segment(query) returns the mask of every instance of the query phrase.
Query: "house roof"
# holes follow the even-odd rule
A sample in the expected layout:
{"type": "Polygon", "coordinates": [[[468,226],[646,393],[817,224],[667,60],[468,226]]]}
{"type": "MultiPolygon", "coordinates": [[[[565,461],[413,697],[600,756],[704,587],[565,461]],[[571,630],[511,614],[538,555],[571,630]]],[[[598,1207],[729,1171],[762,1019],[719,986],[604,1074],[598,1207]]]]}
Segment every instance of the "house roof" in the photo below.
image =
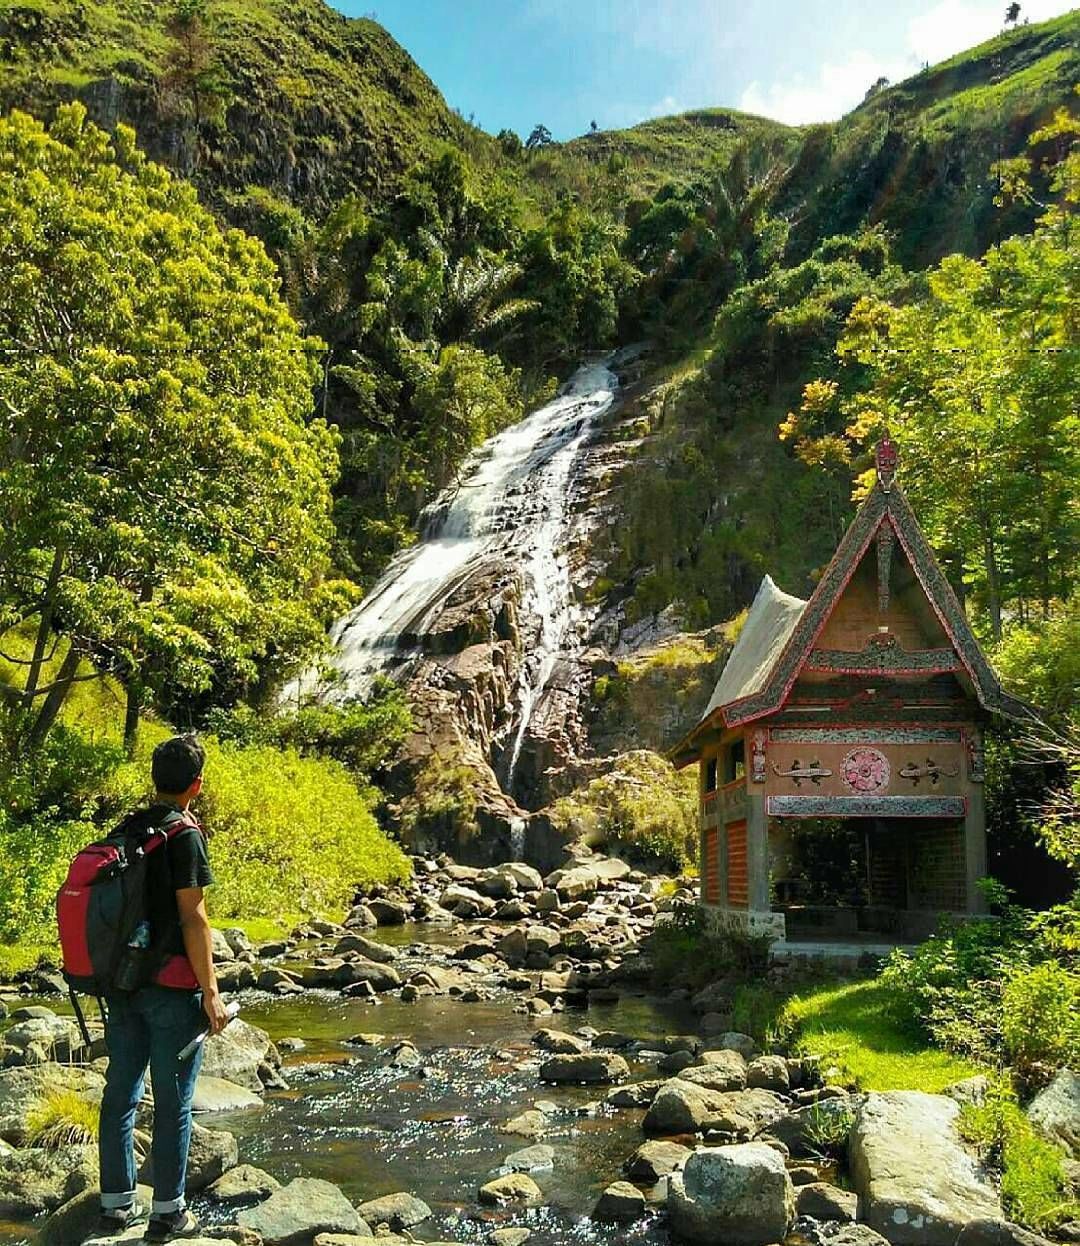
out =
{"type": "Polygon", "coordinates": [[[840,543],[808,602],[781,592],[767,575],[763,581],[742,630],[700,722],[669,754],[676,765],[683,765],[700,755],[699,738],[707,728],[739,726],[780,711],[831,614],[870,545],[884,525],[888,525],[905,554],[956,655],[961,672],[966,675],[983,710],[1017,720],[1031,719],[1033,709],[1005,692],[973,632],[963,608],[936,559],[900,486],[894,480],[895,457],[889,458],[890,442],[879,449],[878,479],[840,543]]]}
{"type": "Polygon", "coordinates": [[[758,692],[762,689],[806,606],[807,601],[785,593],[778,588],[770,576],[766,575],[763,579],[734,646],[708,704],[704,717],[708,717],[717,709],[758,692]]]}

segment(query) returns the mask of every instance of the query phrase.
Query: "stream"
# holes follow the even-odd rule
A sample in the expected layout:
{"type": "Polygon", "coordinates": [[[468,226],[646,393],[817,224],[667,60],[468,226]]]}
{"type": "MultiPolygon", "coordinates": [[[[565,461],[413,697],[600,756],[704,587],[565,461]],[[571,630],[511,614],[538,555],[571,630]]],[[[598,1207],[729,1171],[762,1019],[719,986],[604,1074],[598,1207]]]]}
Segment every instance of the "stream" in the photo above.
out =
{"type": "MultiPolygon", "coordinates": [[[[605,1242],[661,1243],[667,1240],[652,1216],[618,1230],[587,1219],[602,1189],[621,1176],[621,1166],[641,1142],[640,1111],[599,1107],[609,1086],[545,1086],[538,1078],[539,1063],[547,1056],[529,1041],[536,1029],[617,1029],[645,1040],[692,1028],[693,1018],[664,999],[625,993],[618,1001],[536,1018],[514,1010],[518,995],[498,988],[489,999],[468,1003],[443,995],[423,997],[411,1004],[386,994],[378,1004],[319,990],[284,999],[249,990],[239,995],[246,1020],[267,1030],[274,1039],[301,1037],[306,1048],[285,1056],[287,1089],[267,1092],[264,1109],[196,1117],[205,1125],[231,1130],[238,1138],[241,1163],[255,1163],[283,1182],[301,1174],[335,1182],[354,1203],[399,1191],[409,1191],[430,1204],[434,1216],[411,1231],[419,1239],[481,1243],[493,1227],[530,1226],[536,1246],[605,1242]],[[530,1139],[499,1132],[499,1125],[539,1101],[555,1102],[559,1109],[542,1141],[554,1148],[553,1168],[531,1173],[545,1194],[542,1208],[491,1210],[477,1203],[477,1188],[497,1175],[505,1156],[533,1143],[530,1139]],[[386,1067],[387,1046],[404,1038],[415,1044],[424,1060],[419,1070],[386,1067]],[[348,1037],[367,1031],[386,1035],[387,1044],[363,1047],[347,1044],[348,1037]]],[[[425,967],[432,953],[461,943],[466,935],[412,924],[381,929],[373,936],[400,949],[402,973],[425,967]]],[[[207,1223],[234,1221],[236,1214],[196,1194],[192,1206],[207,1223]]],[[[2,1246],[31,1246],[25,1228],[0,1223],[2,1246]]],[[[629,1058],[634,1078],[656,1077],[656,1063],[629,1058]]]]}

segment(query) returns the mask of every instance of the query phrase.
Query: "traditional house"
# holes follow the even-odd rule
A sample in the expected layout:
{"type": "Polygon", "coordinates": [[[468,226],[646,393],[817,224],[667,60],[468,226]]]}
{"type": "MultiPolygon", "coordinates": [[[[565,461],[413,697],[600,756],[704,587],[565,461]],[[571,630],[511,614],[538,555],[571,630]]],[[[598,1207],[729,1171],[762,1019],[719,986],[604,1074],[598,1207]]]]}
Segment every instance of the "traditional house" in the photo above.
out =
{"type": "Polygon", "coordinates": [[[983,728],[994,714],[1020,720],[1031,711],[1003,691],[896,481],[896,448],[886,439],[877,450],[877,480],[808,601],[788,595],[765,577],[702,719],[671,753],[677,767],[699,762],[701,901],[715,923],[783,939],[879,934],[894,939],[922,938],[933,929],[940,912],[975,913],[983,906],[977,882],[986,872],[983,728]]]}

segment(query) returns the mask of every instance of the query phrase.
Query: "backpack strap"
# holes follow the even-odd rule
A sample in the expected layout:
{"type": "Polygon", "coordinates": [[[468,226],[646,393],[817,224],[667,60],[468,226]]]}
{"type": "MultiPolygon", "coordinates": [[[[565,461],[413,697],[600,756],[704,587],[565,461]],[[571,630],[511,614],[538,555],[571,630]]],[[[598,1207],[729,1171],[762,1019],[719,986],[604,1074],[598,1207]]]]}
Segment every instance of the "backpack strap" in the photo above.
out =
{"type": "Polygon", "coordinates": [[[199,823],[186,811],[171,809],[162,821],[153,827],[148,828],[148,838],[143,846],[143,854],[148,854],[152,851],[183,831],[190,829],[201,830],[199,823]]]}

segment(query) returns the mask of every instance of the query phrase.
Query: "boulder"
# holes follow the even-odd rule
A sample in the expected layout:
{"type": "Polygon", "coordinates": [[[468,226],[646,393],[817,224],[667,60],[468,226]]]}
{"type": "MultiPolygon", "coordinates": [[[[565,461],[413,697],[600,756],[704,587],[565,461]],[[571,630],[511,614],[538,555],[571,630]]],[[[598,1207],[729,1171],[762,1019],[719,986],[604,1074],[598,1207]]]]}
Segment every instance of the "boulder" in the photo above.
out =
{"type": "Polygon", "coordinates": [[[492,1246],[523,1246],[532,1235],[532,1230],[522,1227],[507,1227],[500,1229],[496,1229],[489,1233],[486,1240],[492,1246]]]}
{"type": "Polygon", "coordinates": [[[590,1052],[578,1054],[558,1055],[544,1062],[540,1070],[541,1080],[558,1084],[574,1083],[609,1084],[628,1078],[630,1071],[625,1059],[618,1054],[607,1052],[590,1052]]]}
{"type": "Polygon", "coordinates": [[[554,1163],[554,1150],[551,1146],[539,1143],[521,1149],[510,1154],[503,1160],[503,1166],[514,1172],[524,1172],[543,1171],[551,1169],[554,1163]]]}
{"type": "Polygon", "coordinates": [[[541,1028],[534,1033],[531,1041],[535,1045],[554,1054],[576,1054],[588,1051],[589,1043],[585,1040],[567,1032],[545,1028],[541,1028]]]}
{"type": "Polygon", "coordinates": [[[607,1222],[628,1222],[636,1220],[644,1214],[646,1207],[645,1196],[637,1187],[626,1181],[619,1181],[610,1185],[603,1191],[592,1212],[592,1220],[607,1222]]]}
{"type": "Polygon", "coordinates": [[[643,1121],[645,1133],[670,1135],[696,1132],[715,1131],[741,1139],[749,1139],[784,1114],[784,1104],[771,1092],[757,1089],[733,1092],[714,1091],[684,1080],[681,1076],[664,1083],[653,1100],[643,1121]]]}
{"type": "Polygon", "coordinates": [[[281,1188],[281,1184],[272,1176],[261,1169],[249,1164],[240,1164],[224,1174],[209,1186],[206,1191],[207,1196],[217,1202],[231,1206],[241,1205],[262,1201],[281,1188]]]}
{"type": "MultiPolygon", "coordinates": [[[[44,1221],[37,1236],[38,1246],[72,1246],[77,1243],[81,1243],[93,1233],[97,1226],[100,1214],[100,1197],[95,1185],[65,1202],[44,1221]]],[[[145,1206],[149,1206],[152,1200],[152,1190],[147,1186],[138,1186],[136,1199],[145,1206]]],[[[140,1225],[138,1230],[141,1236],[145,1226],[140,1225]]]]}
{"type": "Polygon", "coordinates": [[[856,1218],[858,1203],[857,1195],[824,1182],[818,1181],[800,1185],[796,1192],[796,1209],[799,1216],[808,1216],[818,1220],[834,1222],[853,1222],[856,1218]]]}
{"type": "MultiPolygon", "coordinates": [[[[215,1182],[238,1163],[238,1146],[235,1136],[224,1130],[206,1128],[196,1123],[192,1127],[187,1174],[187,1192],[193,1193],[203,1190],[215,1182]]],[[[139,1171],[139,1181],[153,1185],[152,1157],[148,1155],[139,1171]]]]}
{"type": "Polygon", "coordinates": [[[546,1115],[541,1111],[534,1109],[529,1109],[503,1123],[500,1127],[500,1132],[527,1138],[538,1138],[543,1136],[547,1131],[549,1123],[546,1115]]]}
{"type": "Polygon", "coordinates": [[[221,1078],[200,1074],[196,1082],[193,1100],[193,1111],[198,1114],[218,1112],[228,1112],[264,1107],[263,1100],[253,1091],[221,1078]]]}
{"type": "Polygon", "coordinates": [[[544,888],[543,880],[538,870],[522,862],[509,862],[499,868],[509,874],[514,880],[519,890],[525,892],[539,892],[544,888]]]}
{"type": "Polygon", "coordinates": [[[699,1147],[692,1153],[682,1171],[673,1173],[669,1180],[668,1213],[673,1236],[686,1242],[705,1243],[723,1242],[727,1246],[763,1246],[783,1240],[794,1218],[794,1191],[780,1154],[759,1142],[712,1148],[699,1147]]]}
{"type": "Polygon", "coordinates": [[[820,1148],[815,1135],[822,1125],[835,1116],[837,1132],[850,1128],[853,1118],[853,1103],[846,1095],[834,1098],[826,1099],[784,1115],[769,1125],[769,1134],[783,1143],[791,1155],[800,1158],[813,1158],[818,1155],[820,1148]]]}
{"type": "MultiPolygon", "coordinates": [[[[377,925],[381,926],[402,925],[408,920],[410,913],[409,907],[404,902],[385,899],[373,899],[368,902],[366,907],[375,919],[377,925]]],[[[350,914],[350,922],[358,910],[354,909],[350,914]]]]}
{"type": "Polygon", "coordinates": [[[259,1074],[259,1068],[265,1064],[280,1066],[280,1056],[266,1032],[238,1017],[220,1033],[205,1042],[201,1075],[220,1078],[253,1091],[261,1091],[263,1087],[259,1074]]]}
{"type": "Polygon", "coordinates": [[[395,989],[403,985],[399,972],[391,966],[364,959],[357,959],[345,962],[333,972],[332,979],[336,986],[353,986],[359,983],[368,983],[377,994],[395,989]]]}
{"type": "Polygon", "coordinates": [[[1039,1131],[1062,1146],[1075,1158],[1080,1158],[1080,1074],[1068,1069],[1062,1069],[1050,1084],[1037,1095],[1027,1109],[1028,1117],[1039,1131]]]}
{"type": "MultiPolygon", "coordinates": [[[[32,1017],[17,1022],[6,1030],[3,1036],[5,1045],[26,1056],[35,1048],[44,1052],[46,1058],[68,1063],[84,1044],[76,1024],[69,1019],[51,1013],[47,1016],[32,1017]]],[[[27,1059],[25,1063],[41,1063],[40,1059],[27,1059]]]]}
{"type": "MultiPolygon", "coordinates": [[[[343,1234],[335,1233],[317,1233],[313,1240],[312,1246],[371,1246],[372,1233],[369,1227],[365,1226],[366,1232],[348,1233],[343,1234]]],[[[390,1239],[382,1239],[384,1243],[390,1239]]]]}
{"type": "Polygon", "coordinates": [[[547,885],[555,890],[561,902],[587,899],[595,894],[599,886],[599,878],[595,870],[589,866],[582,866],[558,872],[544,880],[547,885]]]}
{"type": "Polygon", "coordinates": [[[854,1188],[859,1196],[860,1218],[896,1246],[953,1246],[961,1228],[974,1219],[1002,1219],[1001,1202],[988,1179],[961,1145],[955,1126],[961,1107],[951,1098],[912,1090],[867,1094],[856,1114],[849,1145],[849,1161],[854,1188]]]}
{"type": "Polygon", "coordinates": [[[0,1219],[27,1219],[59,1207],[70,1199],[95,1185],[97,1181],[97,1147],[78,1145],[56,1149],[30,1148],[17,1149],[0,1159],[0,1219]]]}
{"type": "Polygon", "coordinates": [[[1003,1220],[981,1219],[971,1221],[962,1229],[956,1240],[956,1246],[1050,1246],[1048,1240],[1038,1234],[1013,1223],[1003,1220]]]}
{"type": "MultiPolygon", "coordinates": [[[[377,927],[379,923],[374,912],[367,904],[362,903],[354,906],[350,911],[344,924],[349,929],[369,929],[377,927]]],[[[264,947],[260,954],[268,955],[264,947]]]]}
{"type": "Polygon", "coordinates": [[[431,1208],[422,1200],[408,1192],[398,1192],[371,1200],[360,1205],[358,1210],[362,1218],[371,1226],[386,1224],[393,1230],[398,1231],[410,1228],[430,1218],[432,1214],[431,1208]]]}
{"type": "Polygon", "coordinates": [[[317,1233],[334,1232],[366,1236],[364,1230],[368,1227],[339,1188],[326,1181],[310,1178],[296,1178],[275,1191],[261,1205],[239,1212],[237,1219],[241,1226],[251,1229],[259,1234],[267,1246],[306,1246],[317,1233]]]}
{"type": "Polygon", "coordinates": [[[790,1088],[790,1077],[787,1062],[783,1057],[772,1055],[764,1055],[752,1060],[747,1067],[746,1082],[749,1087],[766,1089],[785,1094],[790,1088]]]}
{"type": "Polygon", "coordinates": [[[86,1067],[45,1064],[29,1068],[16,1068],[0,1070],[0,1138],[18,1146],[28,1141],[27,1120],[28,1114],[37,1103],[55,1093],[70,1091],[92,1101],[100,1101],[105,1079],[99,1072],[86,1067]]]}
{"type": "Polygon", "coordinates": [[[498,1177],[480,1187],[478,1194],[480,1202],[490,1205],[503,1206],[511,1204],[534,1204],[542,1200],[542,1192],[537,1184],[527,1174],[516,1172],[498,1177]]]}
{"type": "Polygon", "coordinates": [[[400,955],[397,950],[387,945],[354,932],[350,932],[343,936],[334,947],[334,954],[340,956],[352,952],[358,952],[369,961],[381,964],[388,964],[398,959],[400,955]]]}
{"type": "Polygon", "coordinates": [[[701,1058],[702,1062],[682,1070],[681,1079],[716,1091],[736,1091],[744,1089],[747,1083],[747,1065],[742,1056],[734,1051],[705,1052],[701,1058]]]}
{"type": "Polygon", "coordinates": [[[654,1183],[682,1167],[692,1153],[691,1149],[675,1142],[659,1140],[651,1140],[646,1142],[630,1157],[625,1166],[628,1176],[637,1181],[654,1183]]]}
{"type": "Polygon", "coordinates": [[[710,1041],[716,1049],[737,1051],[749,1062],[757,1052],[757,1044],[751,1036],[735,1031],[726,1031],[710,1041]]]}

